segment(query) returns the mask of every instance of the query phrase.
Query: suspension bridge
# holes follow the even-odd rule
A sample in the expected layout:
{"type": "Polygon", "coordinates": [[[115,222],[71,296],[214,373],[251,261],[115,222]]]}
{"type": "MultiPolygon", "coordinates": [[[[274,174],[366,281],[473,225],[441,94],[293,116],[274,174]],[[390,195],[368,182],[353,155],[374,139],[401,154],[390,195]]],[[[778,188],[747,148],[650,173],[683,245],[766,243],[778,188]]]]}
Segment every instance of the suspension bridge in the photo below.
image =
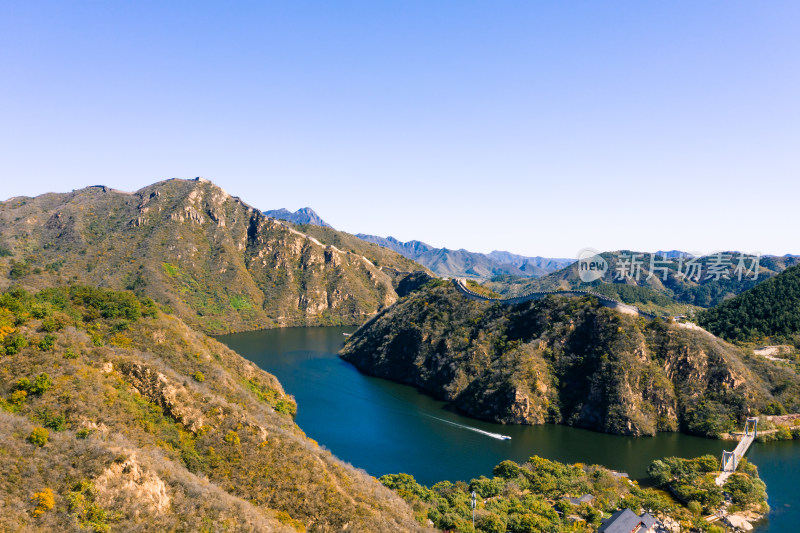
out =
{"type": "Polygon", "coordinates": [[[757,435],[757,426],[758,418],[751,417],[746,420],[744,434],[733,451],[723,451],[720,466],[721,472],[714,482],[719,486],[723,486],[728,477],[736,470],[742,457],[746,454],[750,446],[757,435]]]}

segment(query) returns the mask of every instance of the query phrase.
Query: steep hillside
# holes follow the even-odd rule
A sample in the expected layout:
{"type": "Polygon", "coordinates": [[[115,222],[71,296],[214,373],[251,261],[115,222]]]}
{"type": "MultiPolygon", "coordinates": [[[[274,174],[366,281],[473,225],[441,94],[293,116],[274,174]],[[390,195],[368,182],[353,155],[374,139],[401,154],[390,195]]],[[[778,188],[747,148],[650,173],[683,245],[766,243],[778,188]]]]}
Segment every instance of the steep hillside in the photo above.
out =
{"type": "Polygon", "coordinates": [[[34,296],[16,288],[0,296],[0,346],[2,350],[0,381],[0,525],[7,531],[413,531],[419,529],[407,504],[367,475],[343,463],[305,437],[292,418],[297,406],[274,378],[214,340],[192,330],[178,318],[161,313],[152,301],[123,292],[76,286],[44,290],[34,296]]]}
{"type": "Polygon", "coordinates": [[[800,333],[800,266],[795,266],[745,292],[734,298],[725,301],[713,308],[701,312],[698,316],[699,323],[716,334],[730,340],[747,341],[762,341],[768,338],[783,341],[797,341],[800,333]]]}
{"type": "Polygon", "coordinates": [[[314,210],[309,207],[305,207],[292,212],[284,208],[264,211],[264,215],[274,218],[290,222],[294,224],[306,224],[323,227],[332,227],[328,223],[323,220],[314,210]]]}
{"type": "Polygon", "coordinates": [[[173,309],[187,323],[209,333],[294,325],[358,324],[379,309],[396,301],[392,277],[362,256],[325,245],[282,222],[269,218],[206,180],[170,180],[152,185],[130,194],[98,186],[63,194],[46,194],[35,198],[19,197],[0,203],[0,246],[7,252],[0,260],[0,266],[15,283],[33,289],[70,281],[115,288],[129,288],[173,309]]]}
{"type": "Polygon", "coordinates": [[[562,268],[573,261],[569,259],[558,259],[538,257],[527,257],[500,251],[494,251],[488,254],[434,247],[416,240],[402,242],[392,237],[387,238],[364,234],[357,234],[359,238],[394,251],[423,265],[438,275],[446,277],[464,277],[480,279],[487,279],[498,276],[537,277],[562,268]]]}
{"type": "MultiPolygon", "coordinates": [[[[757,259],[753,256],[745,256],[741,273],[735,270],[739,264],[739,253],[727,252],[718,259],[714,255],[696,258],[690,263],[688,258],[681,263],[679,259],[680,252],[661,252],[668,256],[666,262],[651,262],[651,254],[624,250],[599,254],[608,262],[608,270],[602,278],[585,284],[579,275],[577,262],[538,279],[520,279],[499,277],[487,283],[487,287],[499,293],[510,296],[532,291],[571,289],[593,290],[652,311],[660,309],[678,314],[686,314],[687,306],[709,307],[743,292],[776,275],[787,268],[800,263],[800,259],[790,256],[777,257],[764,256],[757,259]]],[[[658,255],[654,261],[663,261],[663,255],[658,255]]]]}
{"type": "Polygon", "coordinates": [[[350,337],[340,356],[368,373],[417,386],[434,395],[451,401],[462,410],[476,417],[507,423],[539,424],[546,422],[563,423],[611,433],[645,435],[681,429],[695,434],[714,435],[733,429],[747,413],[785,409],[794,412],[800,408],[800,380],[793,371],[756,358],[703,331],[624,315],[599,305],[595,298],[551,297],[513,306],[466,299],[447,282],[434,281],[374,317],[350,337]]]}

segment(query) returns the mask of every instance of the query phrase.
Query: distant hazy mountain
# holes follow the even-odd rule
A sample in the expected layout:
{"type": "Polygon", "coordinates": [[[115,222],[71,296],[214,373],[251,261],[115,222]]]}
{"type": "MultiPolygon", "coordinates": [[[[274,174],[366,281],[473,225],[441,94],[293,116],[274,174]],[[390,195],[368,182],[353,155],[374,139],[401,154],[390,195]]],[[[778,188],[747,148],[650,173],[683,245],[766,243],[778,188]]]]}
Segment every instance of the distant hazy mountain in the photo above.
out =
{"type": "Polygon", "coordinates": [[[398,240],[391,236],[385,238],[377,236],[364,234],[357,234],[357,238],[388,248],[409,258],[418,257],[426,253],[437,249],[423,242],[415,240],[404,242],[398,240]]]}
{"type": "Polygon", "coordinates": [[[416,240],[402,242],[390,236],[386,238],[367,234],[357,234],[361,239],[390,249],[425,266],[440,276],[459,277],[469,277],[486,279],[503,275],[523,277],[539,277],[560,269],[575,261],[571,259],[534,257],[528,257],[502,251],[494,251],[488,254],[472,252],[463,249],[455,250],[444,248],[437,248],[416,240]]]}
{"type": "Polygon", "coordinates": [[[691,258],[694,255],[687,252],[676,250],[666,251],[660,250],[654,253],[660,257],[665,257],[669,259],[675,259],[681,257],[691,258]]]}
{"type": "Polygon", "coordinates": [[[304,207],[293,213],[290,211],[284,208],[273,210],[263,211],[264,215],[273,218],[288,221],[297,224],[309,224],[324,227],[332,227],[320,217],[314,210],[309,207],[304,207]]]}
{"type": "Polygon", "coordinates": [[[494,251],[485,255],[490,258],[505,264],[512,264],[524,272],[528,273],[530,277],[539,277],[563,268],[573,263],[575,259],[565,258],[548,258],[539,256],[529,257],[519,255],[504,251],[494,251]]]}

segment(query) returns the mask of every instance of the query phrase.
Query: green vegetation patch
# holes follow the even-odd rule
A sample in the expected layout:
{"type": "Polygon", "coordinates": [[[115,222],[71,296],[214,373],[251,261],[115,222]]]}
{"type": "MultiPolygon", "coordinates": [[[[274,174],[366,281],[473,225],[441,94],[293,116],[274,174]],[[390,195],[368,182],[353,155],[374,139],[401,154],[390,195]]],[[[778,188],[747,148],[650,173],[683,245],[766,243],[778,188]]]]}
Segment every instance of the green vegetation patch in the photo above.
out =
{"type": "Polygon", "coordinates": [[[725,500],[725,493],[731,494],[732,502],[739,508],[734,510],[748,509],[763,514],[768,512],[766,486],[758,477],[756,467],[743,458],[738,466],[737,472],[731,475],[721,488],[714,483],[720,469],[720,459],[710,454],[693,459],[670,457],[654,461],[648,468],[648,473],[658,485],[666,487],[682,501],[694,508],[701,508],[703,513],[710,514],[716,512],[725,500]]]}
{"type": "Polygon", "coordinates": [[[259,400],[272,406],[276,412],[289,415],[293,417],[296,416],[297,408],[296,404],[291,398],[281,394],[275,390],[259,383],[251,379],[243,382],[243,383],[259,400]]]}
{"type": "Polygon", "coordinates": [[[177,276],[179,272],[179,267],[167,262],[163,262],[162,267],[165,274],[171,277],[177,276]]]}
{"type": "Polygon", "coordinates": [[[474,280],[469,279],[466,283],[466,287],[471,291],[478,294],[488,298],[502,298],[502,295],[496,292],[485,286],[480,284],[474,280]]]}
{"type": "MultiPolygon", "coordinates": [[[[601,466],[578,464],[570,465],[534,456],[522,464],[504,460],[495,467],[491,479],[483,476],[467,482],[441,481],[429,487],[420,484],[409,474],[391,474],[380,477],[381,483],[394,490],[413,507],[417,520],[424,524],[429,519],[437,529],[459,531],[477,531],[494,533],[571,532],[594,532],[603,520],[619,509],[629,508],[638,514],[648,512],[661,519],[668,517],[680,521],[685,528],[697,528],[706,532],[709,526],[697,511],[697,501],[708,502],[712,507],[723,499],[722,490],[713,483],[712,469],[716,466],[715,458],[708,456],[691,460],[668,458],[654,462],[651,469],[662,483],[674,483],[679,486],[699,480],[704,482],[686,489],[695,505],[684,504],[663,490],[642,487],[601,466]],[[471,494],[476,492],[475,528],[472,527],[471,494]],[[566,498],[579,498],[585,495],[592,496],[579,504],[573,504],[566,498]],[[710,485],[704,481],[706,476],[712,476],[710,485]]],[[[757,488],[764,485],[753,474],[741,473],[730,487],[726,485],[725,490],[742,492],[734,500],[763,509],[765,495],[757,488]]]]}
{"type": "Polygon", "coordinates": [[[97,533],[107,533],[111,531],[111,524],[121,517],[121,513],[109,511],[101,507],[96,501],[96,492],[93,484],[88,480],[84,479],[75,484],[67,495],[67,500],[70,513],[76,517],[81,528],[97,533]]]}
{"type": "Polygon", "coordinates": [[[237,295],[232,295],[230,298],[230,304],[232,308],[238,311],[248,309],[249,309],[253,306],[245,296],[237,295]]]}

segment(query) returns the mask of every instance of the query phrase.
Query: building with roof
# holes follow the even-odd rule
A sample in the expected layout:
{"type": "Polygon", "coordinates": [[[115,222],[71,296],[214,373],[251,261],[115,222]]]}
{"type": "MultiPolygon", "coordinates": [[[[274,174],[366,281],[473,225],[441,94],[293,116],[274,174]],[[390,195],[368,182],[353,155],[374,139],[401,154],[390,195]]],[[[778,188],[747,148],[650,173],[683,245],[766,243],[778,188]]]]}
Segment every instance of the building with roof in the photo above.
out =
{"type": "Polygon", "coordinates": [[[606,519],[597,531],[597,533],[646,533],[652,531],[656,523],[656,519],[648,513],[644,513],[640,516],[627,507],[626,509],[615,512],[610,518],[606,519]]]}
{"type": "Polygon", "coordinates": [[[587,504],[591,505],[595,498],[592,494],[585,494],[578,498],[568,497],[562,498],[567,501],[573,505],[579,505],[583,503],[587,503],[587,504]]]}

